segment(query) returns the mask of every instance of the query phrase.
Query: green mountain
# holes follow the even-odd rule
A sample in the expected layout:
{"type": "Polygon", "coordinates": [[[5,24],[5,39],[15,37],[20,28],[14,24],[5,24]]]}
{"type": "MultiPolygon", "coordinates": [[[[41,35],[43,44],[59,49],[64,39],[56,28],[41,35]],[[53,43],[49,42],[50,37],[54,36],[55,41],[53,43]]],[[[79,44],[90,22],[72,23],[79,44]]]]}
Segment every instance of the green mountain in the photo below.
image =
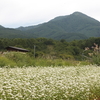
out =
{"type": "Polygon", "coordinates": [[[24,30],[26,30],[26,31],[31,37],[35,35],[33,34],[37,34],[37,36],[42,37],[48,38],[59,39],[64,39],[68,40],[72,39],[70,40],[77,39],[85,39],[91,37],[99,37],[100,35],[100,22],[84,14],[79,12],[76,12],[70,15],[57,17],[46,23],[40,24],[42,25],[38,25],[34,27],[31,27],[33,26],[27,28],[27,27],[25,28],[24,26],[24,30]]]}
{"type": "MultiPolygon", "coordinates": [[[[30,37],[26,32],[15,29],[11,28],[8,28],[0,27],[0,38],[30,38],[30,37]]],[[[38,36],[33,36],[33,38],[36,38],[38,36]]]]}
{"type": "Polygon", "coordinates": [[[23,35],[24,33],[24,32],[17,30],[9,28],[0,28],[0,38],[23,38],[27,37],[23,35]]]}
{"type": "Polygon", "coordinates": [[[82,13],[78,12],[73,12],[75,13],[65,16],[60,16],[53,19],[46,23],[41,24],[33,26],[24,27],[20,27],[15,29],[10,29],[2,28],[0,29],[0,36],[1,38],[1,33],[2,33],[2,37],[8,37],[9,34],[11,36],[9,37],[16,38],[18,37],[23,38],[33,38],[42,37],[56,39],[64,39],[70,41],[70,40],[81,39],[85,39],[91,37],[100,37],[100,22],[82,13]],[[1,32],[1,29],[4,31],[4,32],[1,32]]]}
{"type": "Polygon", "coordinates": [[[54,19],[55,20],[51,20],[54,22],[58,25],[60,26],[58,27],[62,27],[62,29],[68,33],[79,33],[83,34],[88,37],[96,37],[100,36],[100,22],[86,15],[79,12],[76,12],[72,14],[71,15],[62,17],[62,20],[60,16],[60,20],[59,21],[59,17],[54,19]]]}

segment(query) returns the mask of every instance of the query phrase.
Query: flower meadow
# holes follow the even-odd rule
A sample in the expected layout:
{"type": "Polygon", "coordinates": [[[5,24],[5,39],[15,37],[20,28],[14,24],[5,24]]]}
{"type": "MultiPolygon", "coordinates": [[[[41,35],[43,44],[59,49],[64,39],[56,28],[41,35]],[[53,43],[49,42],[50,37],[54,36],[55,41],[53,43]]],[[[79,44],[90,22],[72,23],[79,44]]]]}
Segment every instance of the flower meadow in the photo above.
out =
{"type": "Polygon", "coordinates": [[[73,66],[67,67],[61,66],[63,67],[32,67],[14,68],[0,68],[0,100],[100,100],[100,67],[96,66],[89,65],[85,66],[81,66],[83,67],[77,66],[78,67],[73,66]]]}

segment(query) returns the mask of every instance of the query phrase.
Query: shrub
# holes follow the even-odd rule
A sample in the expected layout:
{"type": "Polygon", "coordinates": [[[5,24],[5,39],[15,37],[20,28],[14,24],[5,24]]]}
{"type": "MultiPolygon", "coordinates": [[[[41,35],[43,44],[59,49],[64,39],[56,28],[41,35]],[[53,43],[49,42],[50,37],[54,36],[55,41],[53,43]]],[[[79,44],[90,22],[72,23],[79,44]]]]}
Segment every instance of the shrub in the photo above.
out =
{"type": "Polygon", "coordinates": [[[92,63],[98,65],[100,65],[100,54],[96,55],[95,54],[92,58],[92,63]]]}

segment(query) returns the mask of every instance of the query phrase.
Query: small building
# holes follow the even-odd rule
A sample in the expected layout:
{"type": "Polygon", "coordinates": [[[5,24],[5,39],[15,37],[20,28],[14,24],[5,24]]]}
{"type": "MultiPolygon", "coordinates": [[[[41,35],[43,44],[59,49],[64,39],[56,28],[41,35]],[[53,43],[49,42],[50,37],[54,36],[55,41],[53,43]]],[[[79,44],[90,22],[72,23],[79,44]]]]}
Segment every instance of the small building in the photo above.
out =
{"type": "Polygon", "coordinates": [[[28,52],[30,51],[22,48],[21,48],[10,46],[9,46],[5,48],[9,51],[10,51],[23,52],[28,52]]]}

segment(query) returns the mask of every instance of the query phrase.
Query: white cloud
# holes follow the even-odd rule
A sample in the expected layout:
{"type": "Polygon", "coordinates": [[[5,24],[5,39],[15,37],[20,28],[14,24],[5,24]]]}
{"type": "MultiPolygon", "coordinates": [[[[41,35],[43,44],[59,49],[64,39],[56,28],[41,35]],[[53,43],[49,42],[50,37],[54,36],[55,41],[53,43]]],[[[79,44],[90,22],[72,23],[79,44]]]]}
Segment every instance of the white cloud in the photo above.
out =
{"type": "Polygon", "coordinates": [[[0,0],[0,25],[2,25],[6,27],[19,27],[20,25],[23,26],[27,26],[42,23],[49,20],[54,18],[55,17],[64,15],[68,15],[76,11],[79,11],[84,13],[100,21],[100,17],[99,19],[100,13],[99,15],[100,9],[100,1],[98,0],[67,0],[0,0]]]}

